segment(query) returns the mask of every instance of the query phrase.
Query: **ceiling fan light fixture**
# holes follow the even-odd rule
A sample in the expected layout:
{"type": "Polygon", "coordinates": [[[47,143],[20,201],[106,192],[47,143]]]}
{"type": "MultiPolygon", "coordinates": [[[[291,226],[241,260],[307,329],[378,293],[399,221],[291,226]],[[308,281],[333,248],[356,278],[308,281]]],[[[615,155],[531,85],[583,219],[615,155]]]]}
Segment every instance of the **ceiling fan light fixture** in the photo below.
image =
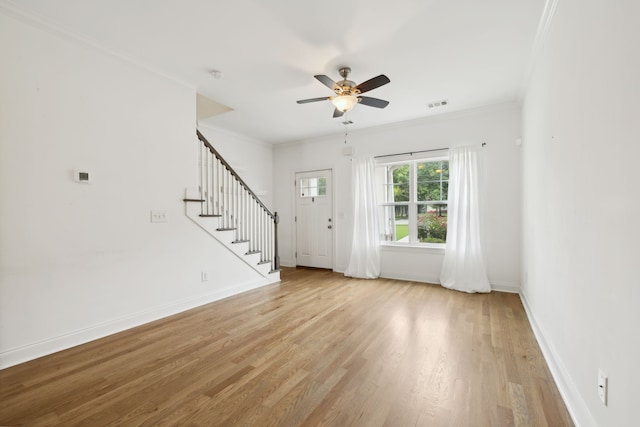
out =
{"type": "Polygon", "coordinates": [[[332,99],[332,102],[336,109],[344,113],[350,111],[357,104],[358,100],[354,95],[348,94],[343,94],[332,99]]]}

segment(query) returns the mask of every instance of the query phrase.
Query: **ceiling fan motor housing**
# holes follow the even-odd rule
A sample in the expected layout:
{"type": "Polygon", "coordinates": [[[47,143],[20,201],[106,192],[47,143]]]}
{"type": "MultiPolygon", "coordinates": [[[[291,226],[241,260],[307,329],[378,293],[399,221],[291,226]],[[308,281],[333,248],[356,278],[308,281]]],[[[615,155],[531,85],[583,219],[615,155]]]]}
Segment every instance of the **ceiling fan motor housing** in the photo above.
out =
{"type": "Polygon", "coordinates": [[[351,71],[351,67],[343,67],[339,69],[339,74],[344,79],[336,83],[334,90],[337,95],[350,94],[354,95],[360,93],[360,90],[355,89],[356,83],[347,79],[347,78],[351,71]]]}

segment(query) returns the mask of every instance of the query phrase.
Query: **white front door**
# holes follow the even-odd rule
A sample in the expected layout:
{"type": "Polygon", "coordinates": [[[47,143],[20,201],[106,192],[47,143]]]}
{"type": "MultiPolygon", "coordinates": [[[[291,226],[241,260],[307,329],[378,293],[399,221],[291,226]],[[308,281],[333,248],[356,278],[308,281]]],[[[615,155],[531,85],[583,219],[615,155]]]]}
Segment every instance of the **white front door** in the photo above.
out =
{"type": "Polygon", "coordinates": [[[333,256],[332,252],[333,244],[332,191],[332,170],[321,170],[301,173],[296,173],[296,234],[297,238],[296,259],[296,264],[300,266],[333,269],[333,256]]]}

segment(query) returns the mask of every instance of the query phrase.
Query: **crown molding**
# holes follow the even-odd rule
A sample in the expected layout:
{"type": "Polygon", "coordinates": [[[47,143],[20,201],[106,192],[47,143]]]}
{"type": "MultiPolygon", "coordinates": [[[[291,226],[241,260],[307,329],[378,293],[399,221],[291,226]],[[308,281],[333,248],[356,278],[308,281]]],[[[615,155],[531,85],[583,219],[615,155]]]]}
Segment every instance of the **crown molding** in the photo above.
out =
{"type": "Polygon", "coordinates": [[[273,144],[260,140],[250,137],[240,133],[223,128],[213,124],[208,123],[204,122],[198,122],[196,127],[206,136],[206,131],[210,131],[218,135],[226,138],[238,140],[259,146],[264,148],[273,149],[273,144]]]}
{"type": "Polygon", "coordinates": [[[528,59],[528,63],[523,76],[518,93],[518,102],[522,102],[536,66],[549,29],[552,23],[553,18],[557,9],[558,4],[561,0],[546,0],[542,15],[536,32],[532,49],[528,59]]]}
{"type": "Polygon", "coordinates": [[[105,46],[96,41],[55,23],[45,17],[28,10],[12,1],[4,0],[0,0],[0,13],[30,26],[49,33],[60,38],[82,46],[87,47],[101,54],[111,57],[134,67],[159,76],[179,85],[195,91],[195,87],[174,74],[168,73],[156,67],[138,59],[122,51],[105,46]]]}
{"type": "MultiPolygon", "coordinates": [[[[468,116],[520,109],[520,103],[515,100],[499,102],[478,106],[473,106],[468,108],[450,112],[446,112],[407,120],[390,123],[349,131],[349,136],[355,138],[365,136],[369,134],[403,128],[460,119],[468,116]]],[[[340,140],[344,140],[344,132],[334,133],[321,135],[316,137],[306,139],[273,144],[274,149],[284,149],[289,147],[302,146],[320,143],[325,143],[329,140],[334,138],[340,140]]]]}

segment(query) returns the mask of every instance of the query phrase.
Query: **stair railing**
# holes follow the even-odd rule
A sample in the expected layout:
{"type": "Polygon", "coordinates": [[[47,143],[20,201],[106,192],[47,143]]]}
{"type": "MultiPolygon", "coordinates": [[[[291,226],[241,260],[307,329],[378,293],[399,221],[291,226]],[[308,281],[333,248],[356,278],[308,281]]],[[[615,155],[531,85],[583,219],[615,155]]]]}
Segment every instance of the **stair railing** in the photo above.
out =
{"type": "Polygon", "coordinates": [[[220,223],[218,230],[233,230],[235,234],[235,242],[249,242],[249,253],[260,253],[260,264],[271,263],[271,270],[276,271],[280,269],[278,251],[277,228],[279,220],[277,212],[271,213],[258,197],[197,129],[197,137],[202,143],[200,150],[200,194],[203,201],[201,216],[219,217],[220,223]]]}

